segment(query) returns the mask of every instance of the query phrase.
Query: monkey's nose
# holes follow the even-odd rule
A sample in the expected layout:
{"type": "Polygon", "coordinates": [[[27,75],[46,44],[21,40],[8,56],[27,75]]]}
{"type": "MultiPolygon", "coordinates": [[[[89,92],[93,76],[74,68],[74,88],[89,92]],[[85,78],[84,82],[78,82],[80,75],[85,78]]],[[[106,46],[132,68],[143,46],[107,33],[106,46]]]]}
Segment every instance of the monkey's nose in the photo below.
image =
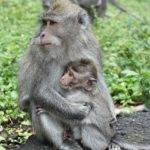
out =
{"type": "Polygon", "coordinates": [[[60,80],[61,84],[65,86],[67,85],[67,82],[65,78],[63,76],[60,80]]]}

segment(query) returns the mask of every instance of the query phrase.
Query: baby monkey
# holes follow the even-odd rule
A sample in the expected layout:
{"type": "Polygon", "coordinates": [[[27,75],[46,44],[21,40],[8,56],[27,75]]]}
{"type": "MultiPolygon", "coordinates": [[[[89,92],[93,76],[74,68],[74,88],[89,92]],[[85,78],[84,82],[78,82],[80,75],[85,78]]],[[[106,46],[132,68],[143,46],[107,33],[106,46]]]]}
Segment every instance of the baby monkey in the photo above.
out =
{"type": "Polygon", "coordinates": [[[92,91],[94,88],[97,82],[97,72],[96,68],[92,62],[90,60],[86,59],[82,59],[80,60],[74,61],[69,63],[66,68],[64,75],[60,78],[61,87],[67,90],[69,90],[70,93],[71,91],[72,90],[81,90],[81,89],[85,91],[92,91]]]}
{"type": "Polygon", "coordinates": [[[92,107],[91,111],[87,117],[80,122],[69,123],[70,126],[73,134],[73,138],[76,140],[80,140],[81,141],[83,146],[91,149],[92,150],[103,150],[107,148],[108,140],[109,142],[108,136],[109,138],[112,134],[113,130],[110,126],[109,121],[113,118],[107,118],[106,114],[110,115],[110,111],[107,106],[107,104],[102,107],[101,106],[102,103],[105,103],[103,99],[99,99],[100,96],[97,87],[97,70],[94,64],[91,60],[87,59],[80,59],[82,60],[77,60],[69,63],[66,68],[66,70],[62,77],[61,76],[60,83],[61,87],[66,91],[64,96],[69,100],[72,102],[84,102],[90,104],[92,107]],[[107,131],[102,131],[103,127],[107,131]],[[108,123],[106,126],[106,122],[108,123]],[[104,113],[104,118],[103,116],[104,113]]]}

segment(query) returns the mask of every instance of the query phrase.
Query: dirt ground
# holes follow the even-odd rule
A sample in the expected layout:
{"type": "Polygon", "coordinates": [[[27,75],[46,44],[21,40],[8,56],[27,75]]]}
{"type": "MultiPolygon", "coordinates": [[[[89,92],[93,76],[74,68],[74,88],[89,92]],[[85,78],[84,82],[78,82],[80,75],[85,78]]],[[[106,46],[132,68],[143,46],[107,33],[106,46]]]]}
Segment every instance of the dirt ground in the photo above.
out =
{"type": "Polygon", "coordinates": [[[116,127],[117,132],[116,137],[116,139],[123,140],[121,141],[126,141],[128,143],[133,143],[142,144],[147,145],[145,144],[150,144],[150,111],[140,111],[142,112],[138,112],[128,115],[123,114],[118,117],[118,125],[116,127]]]}

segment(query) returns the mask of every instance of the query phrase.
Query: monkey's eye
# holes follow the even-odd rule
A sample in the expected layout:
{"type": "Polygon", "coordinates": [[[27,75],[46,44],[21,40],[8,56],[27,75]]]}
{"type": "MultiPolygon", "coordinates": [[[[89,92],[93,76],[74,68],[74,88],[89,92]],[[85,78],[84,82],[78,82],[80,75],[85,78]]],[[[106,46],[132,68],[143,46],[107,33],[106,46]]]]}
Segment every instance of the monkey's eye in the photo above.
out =
{"type": "Polygon", "coordinates": [[[53,20],[50,20],[50,25],[54,25],[58,23],[57,22],[53,20]]]}
{"type": "Polygon", "coordinates": [[[70,70],[69,72],[69,76],[73,77],[73,74],[70,70]]]}
{"type": "Polygon", "coordinates": [[[42,23],[45,27],[47,25],[47,21],[46,20],[42,20],[42,23]]]}
{"type": "Polygon", "coordinates": [[[92,81],[90,80],[88,80],[87,83],[88,86],[92,86],[92,81]]]}

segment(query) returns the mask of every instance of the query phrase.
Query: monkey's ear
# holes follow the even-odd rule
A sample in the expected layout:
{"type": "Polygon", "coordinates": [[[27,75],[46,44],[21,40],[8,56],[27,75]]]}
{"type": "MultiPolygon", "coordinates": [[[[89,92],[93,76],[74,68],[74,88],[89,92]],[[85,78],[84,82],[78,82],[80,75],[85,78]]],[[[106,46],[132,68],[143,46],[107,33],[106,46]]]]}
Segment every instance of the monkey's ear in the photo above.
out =
{"type": "Polygon", "coordinates": [[[44,10],[45,9],[49,9],[52,3],[52,0],[42,0],[44,10]]]}
{"type": "Polygon", "coordinates": [[[85,81],[84,86],[85,90],[90,91],[92,91],[97,82],[98,81],[94,78],[90,78],[89,80],[85,81]]]}
{"type": "Polygon", "coordinates": [[[78,20],[79,24],[83,25],[81,26],[84,30],[85,29],[89,26],[90,20],[88,15],[85,11],[81,11],[80,13],[79,11],[78,20]]]}

